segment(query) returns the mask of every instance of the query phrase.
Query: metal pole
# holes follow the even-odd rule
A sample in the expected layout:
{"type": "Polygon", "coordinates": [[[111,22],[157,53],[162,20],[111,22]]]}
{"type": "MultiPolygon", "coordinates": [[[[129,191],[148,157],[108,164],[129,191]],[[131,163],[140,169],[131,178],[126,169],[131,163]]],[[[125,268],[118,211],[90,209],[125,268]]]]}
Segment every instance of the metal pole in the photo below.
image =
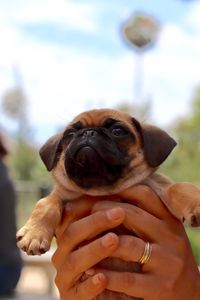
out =
{"type": "Polygon", "coordinates": [[[144,72],[143,55],[141,52],[137,52],[135,56],[135,68],[134,85],[134,100],[137,105],[140,104],[141,104],[142,100],[143,93],[142,95],[143,87],[143,78],[144,72]]]}

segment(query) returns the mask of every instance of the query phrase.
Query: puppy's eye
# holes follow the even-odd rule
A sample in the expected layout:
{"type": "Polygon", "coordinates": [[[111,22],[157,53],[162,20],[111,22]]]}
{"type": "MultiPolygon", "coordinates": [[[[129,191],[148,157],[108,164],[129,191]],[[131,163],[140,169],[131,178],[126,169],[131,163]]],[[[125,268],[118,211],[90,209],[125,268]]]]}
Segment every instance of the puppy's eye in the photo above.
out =
{"type": "Polygon", "coordinates": [[[113,136],[120,137],[121,137],[127,134],[126,128],[125,130],[123,127],[119,126],[114,126],[116,127],[112,128],[111,132],[113,136]]]}
{"type": "Polygon", "coordinates": [[[64,138],[71,139],[75,136],[76,132],[76,130],[72,129],[67,130],[64,134],[64,138]]]}
{"type": "Polygon", "coordinates": [[[72,131],[68,132],[68,137],[72,138],[73,137],[75,136],[76,132],[75,131],[72,131]]]}

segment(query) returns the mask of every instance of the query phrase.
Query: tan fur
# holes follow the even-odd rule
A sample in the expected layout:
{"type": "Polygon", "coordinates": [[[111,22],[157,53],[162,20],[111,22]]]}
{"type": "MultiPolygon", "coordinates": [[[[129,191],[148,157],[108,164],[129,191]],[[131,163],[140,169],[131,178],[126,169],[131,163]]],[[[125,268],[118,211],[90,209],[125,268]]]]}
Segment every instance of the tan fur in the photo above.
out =
{"type": "MultiPolygon", "coordinates": [[[[156,173],[156,168],[149,166],[145,159],[140,135],[137,128],[133,124],[129,115],[118,111],[104,109],[106,110],[95,110],[83,113],[76,117],[73,122],[81,121],[86,127],[99,126],[109,117],[116,118],[125,124],[136,136],[136,143],[132,145],[128,145],[129,149],[129,153],[133,155],[133,159],[130,164],[131,169],[127,171],[119,181],[111,186],[107,186],[98,188],[90,188],[86,190],[80,187],[67,176],[64,166],[64,149],[52,172],[53,176],[56,182],[56,185],[52,193],[47,197],[39,201],[34,210],[30,218],[23,228],[17,233],[18,242],[18,246],[29,254],[40,254],[48,250],[55,231],[61,220],[63,202],[76,199],[86,195],[93,196],[108,195],[119,194],[125,190],[140,183],[147,185],[157,193],[165,204],[174,215],[181,220],[186,219],[192,225],[196,226],[200,224],[200,190],[191,184],[185,183],[174,183],[169,179],[156,173]]],[[[106,300],[120,299],[125,300],[134,298],[120,294],[112,293],[107,291],[97,298],[99,300],[106,300]]],[[[152,126],[144,125],[150,131],[155,129],[152,126]]],[[[125,269],[125,265],[120,262],[121,271],[125,269]]],[[[112,262],[111,261],[110,266],[116,265],[112,262]]],[[[138,267],[133,265],[133,270],[138,267]]]]}

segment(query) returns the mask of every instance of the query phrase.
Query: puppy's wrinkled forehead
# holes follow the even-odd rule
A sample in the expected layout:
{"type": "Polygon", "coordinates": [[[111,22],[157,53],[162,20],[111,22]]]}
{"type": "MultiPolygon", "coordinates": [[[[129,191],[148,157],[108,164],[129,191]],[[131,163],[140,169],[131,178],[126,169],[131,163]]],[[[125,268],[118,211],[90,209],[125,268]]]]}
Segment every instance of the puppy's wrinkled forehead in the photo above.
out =
{"type": "Polygon", "coordinates": [[[91,110],[80,114],[76,117],[73,120],[70,125],[73,125],[79,129],[78,127],[95,127],[104,125],[108,122],[113,122],[117,121],[121,122],[131,129],[133,129],[132,125],[131,124],[131,118],[128,114],[121,112],[113,110],[104,109],[101,109],[97,110],[91,110]]]}

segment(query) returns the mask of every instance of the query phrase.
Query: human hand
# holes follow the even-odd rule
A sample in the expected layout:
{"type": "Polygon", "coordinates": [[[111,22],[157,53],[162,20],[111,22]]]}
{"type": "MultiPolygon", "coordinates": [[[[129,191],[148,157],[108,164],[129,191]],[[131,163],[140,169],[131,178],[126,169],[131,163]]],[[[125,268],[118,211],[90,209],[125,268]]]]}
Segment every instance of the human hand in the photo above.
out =
{"type": "Polygon", "coordinates": [[[57,275],[55,281],[59,291],[61,300],[73,300],[77,299],[88,300],[93,299],[103,291],[107,284],[106,276],[102,272],[98,272],[86,279],[81,275],[86,271],[93,266],[106,257],[111,256],[118,245],[119,239],[114,233],[108,233],[99,238],[96,237],[99,233],[117,226],[123,222],[125,216],[124,212],[121,208],[117,208],[96,212],[86,217],[85,216],[89,214],[94,201],[89,201],[89,199],[83,199],[85,200],[68,203],[63,222],[59,229],[56,232],[58,247],[52,258],[52,261],[57,271],[57,275]],[[83,241],[86,245],[79,246],[83,241]],[[88,241],[94,238],[97,238],[95,240],[90,242],[88,241]]]}
{"type": "Polygon", "coordinates": [[[130,236],[120,236],[118,246],[111,256],[120,258],[127,261],[138,261],[143,254],[146,242],[150,242],[152,246],[152,250],[150,258],[147,263],[143,265],[141,274],[124,272],[117,272],[110,270],[96,269],[94,268],[90,270],[89,274],[96,274],[96,272],[101,272],[106,276],[107,280],[106,290],[107,289],[147,300],[188,300],[192,299],[195,300],[200,299],[200,277],[198,269],[193,257],[190,245],[183,226],[177,219],[172,216],[157,196],[146,186],[136,186],[120,194],[128,203],[117,203],[106,201],[96,203],[92,212],[107,210],[116,206],[123,208],[126,216],[123,223],[128,229],[137,233],[138,237],[130,236]]]}

